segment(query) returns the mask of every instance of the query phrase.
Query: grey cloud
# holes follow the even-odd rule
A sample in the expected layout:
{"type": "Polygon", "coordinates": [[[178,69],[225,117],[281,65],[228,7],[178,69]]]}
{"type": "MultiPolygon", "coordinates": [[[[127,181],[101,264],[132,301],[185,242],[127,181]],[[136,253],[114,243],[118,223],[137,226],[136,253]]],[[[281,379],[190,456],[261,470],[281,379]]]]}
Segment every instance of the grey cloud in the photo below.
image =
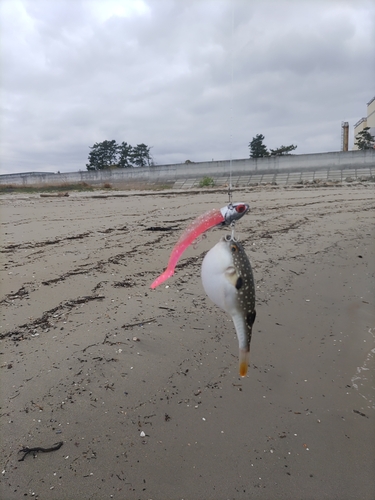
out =
{"type": "MultiPolygon", "coordinates": [[[[1,45],[4,76],[2,82],[2,171],[39,170],[84,170],[90,146],[95,142],[109,139],[124,140],[133,144],[144,142],[151,146],[157,164],[192,161],[229,158],[231,146],[233,158],[248,157],[248,142],[258,133],[264,133],[268,147],[293,143],[298,145],[297,153],[317,152],[340,149],[340,120],[350,120],[352,125],[364,114],[366,102],[373,97],[374,67],[371,63],[374,47],[374,5],[370,2],[283,1],[250,2],[246,0],[197,0],[186,2],[175,0],[150,0],[144,2],[144,9],[117,16],[116,2],[73,1],[3,0],[1,45]]],[[[122,7],[127,3],[119,0],[118,5],[122,7]]]]}

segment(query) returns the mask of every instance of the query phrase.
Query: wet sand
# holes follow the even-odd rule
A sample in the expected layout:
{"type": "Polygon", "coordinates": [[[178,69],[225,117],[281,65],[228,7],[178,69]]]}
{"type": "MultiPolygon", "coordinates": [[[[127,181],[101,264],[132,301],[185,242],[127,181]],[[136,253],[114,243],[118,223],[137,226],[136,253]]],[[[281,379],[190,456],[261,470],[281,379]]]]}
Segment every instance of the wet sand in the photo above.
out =
{"type": "Polygon", "coordinates": [[[67,499],[251,499],[375,499],[375,404],[374,373],[375,307],[374,188],[360,186],[319,189],[236,189],[234,201],[250,202],[252,211],[237,224],[236,233],[252,262],[257,288],[257,314],[251,348],[251,364],[247,378],[238,377],[238,346],[231,318],[214,306],[204,293],[200,278],[201,259],[226,231],[217,228],[184,254],[172,278],[154,291],[148,285],[165,269],[171,248],[191,219],[210,209],[226,205],[225,192],[135,194],[123,197],[93,198],[91,193],[73,194],[65,199],[17,195],[1,197],[2,258],[0,370],[1,382],[1,499],[35,498],[42,500],[67,499]],[[49,447],[62,440],[60,450],[22,457],[21,447],[49,447]]]}

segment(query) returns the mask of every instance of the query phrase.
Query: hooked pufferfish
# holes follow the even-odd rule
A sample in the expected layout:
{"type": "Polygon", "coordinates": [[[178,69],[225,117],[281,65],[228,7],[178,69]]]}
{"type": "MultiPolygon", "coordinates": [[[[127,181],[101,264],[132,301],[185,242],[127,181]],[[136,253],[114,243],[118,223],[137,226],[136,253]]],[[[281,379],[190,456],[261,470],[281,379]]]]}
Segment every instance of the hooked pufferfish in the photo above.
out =
{"type": "Polygon", "coordinates": [[[239,373],[241,377],[245,377],[248,369],[250,346],[253,325],[256,317],[255,304],[255,288],[253,274],[250,262],[241,244],[228,235],[223,237],[206,255],[202,263],[201,275],[203,287],[209,298],[219,307],[232,316],[239,344],[239,373]]]}

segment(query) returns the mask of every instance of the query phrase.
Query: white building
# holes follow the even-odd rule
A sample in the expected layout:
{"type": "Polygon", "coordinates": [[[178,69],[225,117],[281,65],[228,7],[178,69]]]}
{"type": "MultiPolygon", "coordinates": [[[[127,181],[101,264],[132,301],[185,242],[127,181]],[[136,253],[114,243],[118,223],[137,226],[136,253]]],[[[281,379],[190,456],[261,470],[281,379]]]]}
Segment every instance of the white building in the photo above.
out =
{"type": "MultiPolygon", "coordinates": [[[[366,127],[370,127],[369,131],[371,135],[375,136],[375,96],[367,104],[367,116],[360,119],[354,126],[354,142],[356,142],[356,137],[358,133],[362,131],[366,127]]],[[[356,150],[359,148],[354,144],[353,149],[356,150]]]]}

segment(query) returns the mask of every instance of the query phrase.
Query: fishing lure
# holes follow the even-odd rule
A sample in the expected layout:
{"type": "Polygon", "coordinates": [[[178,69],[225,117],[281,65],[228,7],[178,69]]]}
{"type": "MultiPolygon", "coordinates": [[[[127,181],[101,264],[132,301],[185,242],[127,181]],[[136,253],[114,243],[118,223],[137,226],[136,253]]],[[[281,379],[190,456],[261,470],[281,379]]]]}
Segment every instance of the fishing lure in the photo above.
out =
{"type": "Polygon", "coordinates": [[[229,203],[228,205],[220,209],[213,209],[197,217],[185,230],[177,242],[171,253],[166,270],[151,284],[150,288],[154,289],[168,279],[173,275],[178,261],[185,250],[202,234],[213,227],[228,226],[241,218],[249,209],[249,205],[245,203],[229,203]]]}

